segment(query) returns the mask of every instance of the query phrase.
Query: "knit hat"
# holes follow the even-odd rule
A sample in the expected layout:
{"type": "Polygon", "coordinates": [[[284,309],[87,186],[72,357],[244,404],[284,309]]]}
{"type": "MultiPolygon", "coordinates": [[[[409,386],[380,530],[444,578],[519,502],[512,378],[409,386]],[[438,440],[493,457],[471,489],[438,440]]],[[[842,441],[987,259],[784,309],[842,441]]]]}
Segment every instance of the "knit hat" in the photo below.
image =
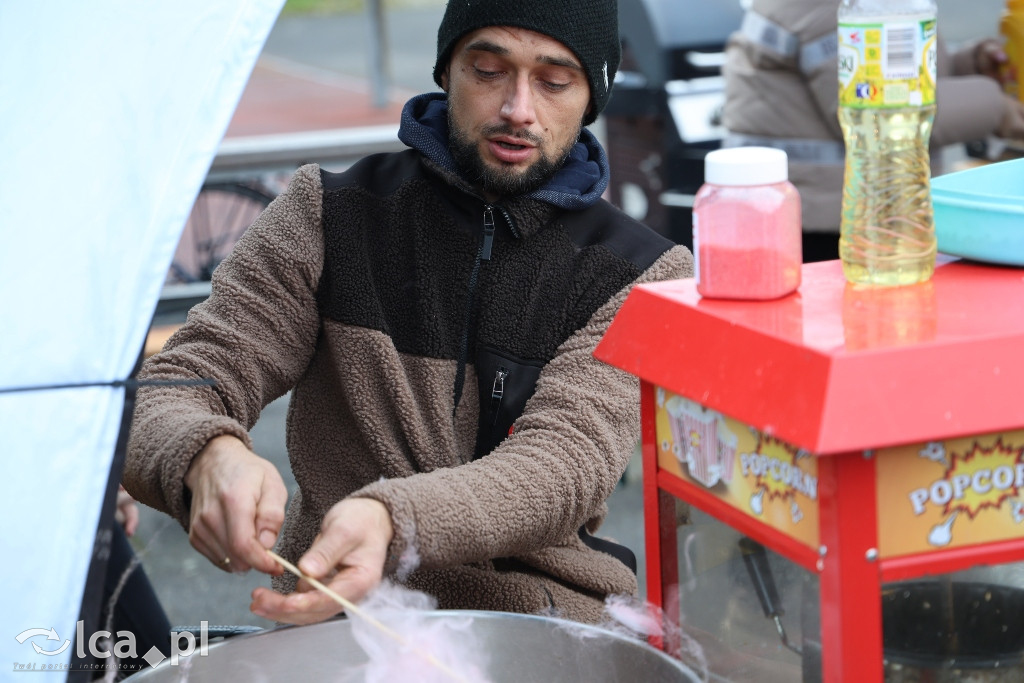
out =
{"type": "Polygon", "coordinates": [[[527,29],[551,37],[569,48],[582,63],[590,86],[592,107],[583,124],[590,125],[606,105],[610,95],[611,86],[620,61],[620,46],[618,28],[617,0],[449,0],[438,32],[437,57],[433,73],[435,82],[441,85],[441,76],[448,64],[455,44],[467,33],[489,26],[509,26],[527,29]]]}

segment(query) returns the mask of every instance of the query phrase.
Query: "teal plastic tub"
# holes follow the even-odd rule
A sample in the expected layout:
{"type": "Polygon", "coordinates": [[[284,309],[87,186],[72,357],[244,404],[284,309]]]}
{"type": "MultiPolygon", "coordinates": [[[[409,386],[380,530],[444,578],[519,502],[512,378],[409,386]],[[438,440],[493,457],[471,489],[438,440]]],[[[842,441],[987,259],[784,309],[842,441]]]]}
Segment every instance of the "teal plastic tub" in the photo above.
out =
{"type": "Polygon", "coordinates": [[[994,163],[936,177],[931,180],[931,190],[938,250],[943,253],[979,261],[1009,265],[1024,266],[1024,159],[994,163]]]}

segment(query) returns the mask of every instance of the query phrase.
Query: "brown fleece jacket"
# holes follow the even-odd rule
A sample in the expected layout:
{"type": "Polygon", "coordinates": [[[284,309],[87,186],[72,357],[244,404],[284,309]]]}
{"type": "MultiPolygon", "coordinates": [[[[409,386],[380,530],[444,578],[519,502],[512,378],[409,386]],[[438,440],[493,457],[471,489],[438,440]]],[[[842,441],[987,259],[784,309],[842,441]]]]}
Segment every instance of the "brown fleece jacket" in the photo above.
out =
{"type": "MultiPolygon", "coordinates": [[[[212,297],[191,311],[187,322],[143,368],[141,379],[215,379],[216,387],[148,387],[139,391],[124,479],[134,497],[189,524],[183,475],[197,452],[215,435],[232,434],[246,440],[264,405],[291,390],[286,442],[298,489],[289,504],[277,550],[293,562],[309,547],[328,508],[346,496],[370,497],[387,505],[395,531],[385,572],[436,597],[441,608],[486,609],[532,613],[553,611],[569,619],[597,621],[606,595],[636,593],[636,577],[625,564],[590,539],[606,513],[605,502],[624,470],[639,434],[638,380],[593,358],[592,352],[633,284],[692,275],[691,256],[601,201],[584,211],[567,211],[527,198],[492,207],[462,190],[455,179],[409,152],[368,158],[342,175],[303,166],[214,275],[212,297]],[[497,223],[491,254],[482,246],[481,225],[486,212],[497,223]]],[[[274,584],[289,591],[288,578],[274,584]]]]}

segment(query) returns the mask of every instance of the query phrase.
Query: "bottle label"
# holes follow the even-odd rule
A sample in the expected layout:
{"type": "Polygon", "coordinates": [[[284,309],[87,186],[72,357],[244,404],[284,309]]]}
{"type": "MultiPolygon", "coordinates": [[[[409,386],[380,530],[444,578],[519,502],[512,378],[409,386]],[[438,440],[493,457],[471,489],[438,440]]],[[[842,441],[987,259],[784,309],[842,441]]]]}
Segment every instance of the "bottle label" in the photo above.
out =
{"type": "Polygon", "coordinates": [[[838,29],[839,55],[839,106],[861,109],[881,109],[933,105],[935,101],[936,63],[936,19],[930,18],[894,19],[871,23],[840,23],[838,29]]]}

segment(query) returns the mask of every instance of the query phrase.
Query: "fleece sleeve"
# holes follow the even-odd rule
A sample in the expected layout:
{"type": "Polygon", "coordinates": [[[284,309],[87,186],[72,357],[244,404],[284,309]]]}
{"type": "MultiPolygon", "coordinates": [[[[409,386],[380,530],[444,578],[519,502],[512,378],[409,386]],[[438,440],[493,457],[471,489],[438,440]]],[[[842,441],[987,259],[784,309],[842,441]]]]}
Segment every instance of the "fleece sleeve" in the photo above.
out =
{"type": "Polygon", "coordinates": [[[323,262],[323,239],[321,225],[321,187],[319,169],[312,165],[298,169],[286,191],[276,198],[249,228],[230,255],[213,274],[211,297],[191,310],[184,325],[169,339],[163,351],[145,362],[138,378],[144,383],[138,394],[125,464],[124,484],[135,498],[178,519],[187,528],[188,510],[185,505],[183,477],[193,457],[214,437],[230,433],[251,445],[248,432],[266,405],[289,390],[307,366],[312,355],[319,325],[315,296],[323,262]],[[166,382],[212,379],[213,386],[144,386],[147,380],[166,382]]]}
{"type": "Polygon", "coordinates": [[[418,556],[421,569],[438,568],[498,557],[518,556],[549,546],[569,536],[600,509],[623,472],[639,436],[639,382],[635,377],[594,359],[593,352],[631,288],[636,283],[692,276],[692,256],[684,247],[673,247],[634,281],[596,311],[589,322],[561,345],[555,358],[542,370],[536,389],[510,435],[492,453],[466,465],[377,482],[352,494],[382,501],[391,512],[395,534],[390,551],[391,557],[418,556]]]}

